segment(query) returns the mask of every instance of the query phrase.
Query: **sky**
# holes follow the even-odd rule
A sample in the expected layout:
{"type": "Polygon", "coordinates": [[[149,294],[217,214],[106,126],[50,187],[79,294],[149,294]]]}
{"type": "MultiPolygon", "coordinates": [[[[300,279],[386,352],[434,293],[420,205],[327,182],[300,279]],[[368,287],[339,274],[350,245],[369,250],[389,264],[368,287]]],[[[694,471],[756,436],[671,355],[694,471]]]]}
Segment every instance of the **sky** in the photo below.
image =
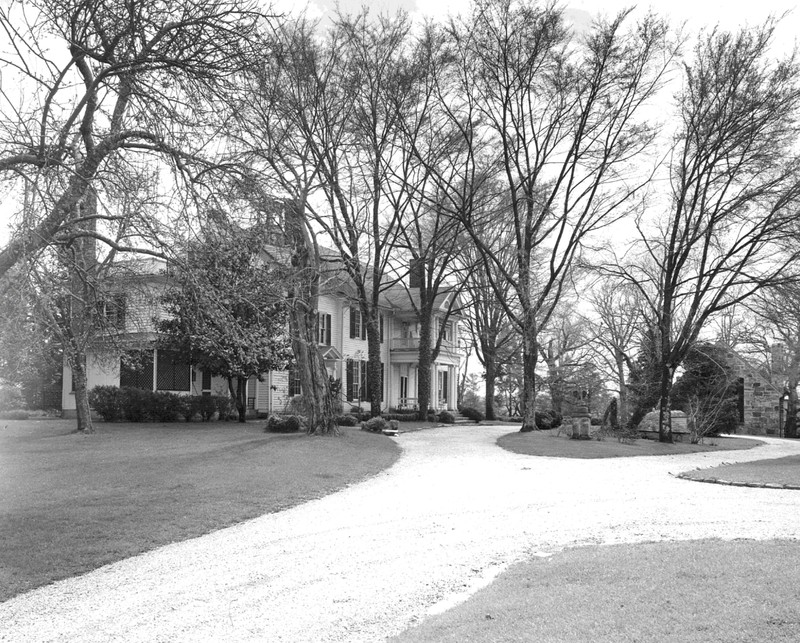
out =
{"type": "MultiPolygon", "coordinates": [[[[727,2],[714,0],[646,0],[640,2],[636,12],[644,12],[649,6],[657,13],[668,17],[677,24],[685,23],[685,28],[691,32],[703,27],[718,24],[721,28],[732,29],[745,24],[760,24],[771,14],[776,16],[790,12],[782,21],[776,33],[775,44],[776,51],[788,51],[793,47],[800,30],[800,9],[797,5],[797,0],[760,0],[727,2]]],[[[466,13],[470,0],[338,0],[339,5],[344,12],[357,12],[365,3],[375,12],[385,11],[391,13],[399,9],[407,11],[413,18],[422,17],[442,19],[452,14],[466,13]]],[[[562,4],[569,10],[569,15],[576,24],[589,24],[594,16],[604,13],[612,14],[634,3],[624,0],[568,0],[562,4]]],[[[294,12],[306,7],[309,15],[324,19],[333,13],[337,0],[270,0],[278,11],[294,12]]],[[[0,248],[8,239],[5,220],[8,210],[0,205],[0,248]]]]}
{"type": "MultiPolygon", "coordinates": [[[[768,14],[780,15],[788,11],[794,12],[786,18],[782,29],[784,41],[788,47],[796,34],[800,32],[800,9],[796,0],[752,0],[745,2],[738,0],[728,1],[706,0],[644,0],[637,2],[630,0],[569,0],[562,2],[562,6],[585,13],[587,17],[605,13],[610,14],[637,4],[637,11],[643,11],[650,7],[658,14],[667,16],[678,23],[686,22],[688,28],[694,29],[700,26],[717,24],[725,28],[732,28],[744,24],[759,24],[768,14]]],[[[413,16],[418,15],[439,18],[452,14],[465,13],[470,0],[338,0],[339,6],[346,12],[357,12],[365,3],[375,12],[403,9],[413,16]]],[[[308,0],[309,14],[322,17],[333,12],[335,0],[308,0]]],[[[296,0],[275,0],[274,4],[281,10],[296,10],[306,5],[296,0]]]]}

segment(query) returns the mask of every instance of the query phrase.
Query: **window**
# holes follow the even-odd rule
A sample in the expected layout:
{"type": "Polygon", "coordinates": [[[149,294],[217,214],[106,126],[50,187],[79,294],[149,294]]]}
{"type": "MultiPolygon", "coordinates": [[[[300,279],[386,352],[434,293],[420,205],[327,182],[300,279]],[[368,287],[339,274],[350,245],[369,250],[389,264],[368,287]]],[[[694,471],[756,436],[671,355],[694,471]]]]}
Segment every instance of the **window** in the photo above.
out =
{"type": "Polygon", "coordinates": [[[443,340],[446,342],[453,342],[454,337],[453,334],[453,323],[446,323],[444,329],[443,340]]]}
{"type": "Polygon", "coordinates": [[[191,366],[185,360],[182,354],[176,351],[164,350],[159,350],[157,356],[157,371],[156,378],[157,390],[176,391],[190,391],[191,366]]]}
{"type": "Polygon", "coordinates": [[[289,397],[302,394],[302,390],[299,370],[295,369],[290,369],[288,377],[289,379],[289,397]]]}
{"type": "Polygon", "coordinates": [[[122,357],[120,365],[120,387],[135,388],[153,391],[153,350],[127,351],[122,357]]]}
{"type": "Polygon", "coordinates": [[[350,306],[350,338],[363,339],[367,339],[366,326],[362,317],[361,312],[356,306],[350,306]]]}
{"type": "Polygon", "coordinates": [[[107,299],[98,302],[98,311],[106,325],[113,328],[124,329],[126,318],[126,293],[115,293],[107,299]]]}
{"type": "MultiPolygon", "coordinates": [[[[348,359],[346,365],[346,399],[351,402],[355,400],[364,400],[368,399],[367,377],[369,365],[367,361],[348,359]]],[[[382,362],[380,368],[381,369],[379,382],[380,390],[380,400],[383,401],[384,364],[382,362]]]]}
{"type": "Polygon", "coordinates": [[[331,346],[331,314],[319,313],[318,316],[318,343],[322,345],[331,346]]]}

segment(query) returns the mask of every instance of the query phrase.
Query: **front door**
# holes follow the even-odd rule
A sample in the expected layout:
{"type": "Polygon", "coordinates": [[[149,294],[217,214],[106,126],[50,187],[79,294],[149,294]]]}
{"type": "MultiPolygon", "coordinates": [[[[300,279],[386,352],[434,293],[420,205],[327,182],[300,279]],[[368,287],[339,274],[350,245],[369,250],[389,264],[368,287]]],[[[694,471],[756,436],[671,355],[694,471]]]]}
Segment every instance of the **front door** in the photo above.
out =
{"type": "Polygon", "coordinates": [[[448,371],[438,371],[437,378],[437,393],[440,407],[447,408],[448,396],[448,371]]]}

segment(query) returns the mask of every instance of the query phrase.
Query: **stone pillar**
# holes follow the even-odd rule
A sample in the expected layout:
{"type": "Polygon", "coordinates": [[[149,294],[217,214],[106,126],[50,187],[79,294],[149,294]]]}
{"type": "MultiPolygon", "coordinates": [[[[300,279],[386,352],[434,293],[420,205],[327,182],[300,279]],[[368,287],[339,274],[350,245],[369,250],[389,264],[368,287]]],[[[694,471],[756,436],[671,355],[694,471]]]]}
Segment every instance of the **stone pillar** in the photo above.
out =
{"type": "Polygon", "coordinates": [[[589,433],[591,424],[589,411],[587,406],[579,404],[574,407],[571,413],[572,432],[571,437],[573,439],[577,439],[586,440],[590,439],[589,433]]]}

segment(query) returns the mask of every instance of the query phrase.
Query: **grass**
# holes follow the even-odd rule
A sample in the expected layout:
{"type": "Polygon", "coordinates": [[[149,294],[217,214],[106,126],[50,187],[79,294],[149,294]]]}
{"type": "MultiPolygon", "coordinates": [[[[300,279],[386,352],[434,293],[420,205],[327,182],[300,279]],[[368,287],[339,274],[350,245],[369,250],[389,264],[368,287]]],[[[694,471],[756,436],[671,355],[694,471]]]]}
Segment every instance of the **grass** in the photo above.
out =
{"type": "Polygon", "coordinates": [[[554,429],[546,431],[518,432],[507,434],[497,440],[499,446],[515,453],[540,456],[584,459],[681,454],[721,450],[730,450],[749,449],[764,443],[755,440],[724,437],[706,439],[705,444],[691,444],[687,442],[679,442],[668,444],[652,440],[639,439],[631,444],[622,443],[613,438],[607,438],[601,441],[595,440],[573,440],[565,435],[557,435],[558,431],[554,429]]]}
{"type": "Polygon", "coordinates": [[[715,478],[742,484],[750,483],[787,485],[800,486],[800,456],[789,456],[781,458],[762,460],[746,463],[729,464],[686,472],[685,476],[691,478],[715,478]]]}
{"type": "Polygon", "coordinates": [[[800,640],[800,614],[796,608],[800,598],[797,571],[800,566],[800,548],[796,541],[728,541],[710,540],[578,548],[517,564],[464,603],[425,621],[391,640],[396,643],[499,642],[535,641],[545,643],[586,641],[620,643],[677,641],[688,643],[769,641],[773,643],[793,643],[800,640]]]}
{"type": "Polygon", "coordinates": [[[168,424],[97,424],[98,434],[87,436],[71,433],[75,422],[63,420],[6,421],[0,432],[0,601],[61,578],[73,576],[169,543],[195,537],[244,520],[286,508],[329,493],[374,474],[394,463],[401,452],[394,439],[345,427],[341,438],[308,437],[303,434],[264,434],[263,422],[168,424]]]}

